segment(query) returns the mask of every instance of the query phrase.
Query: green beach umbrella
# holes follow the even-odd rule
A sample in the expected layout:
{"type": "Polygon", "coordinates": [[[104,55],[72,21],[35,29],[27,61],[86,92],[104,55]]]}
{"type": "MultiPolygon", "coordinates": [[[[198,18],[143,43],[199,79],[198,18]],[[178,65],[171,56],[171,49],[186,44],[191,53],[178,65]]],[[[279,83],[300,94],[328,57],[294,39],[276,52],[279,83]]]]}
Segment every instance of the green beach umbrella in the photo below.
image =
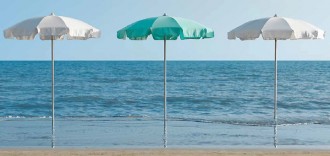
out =
{"type": "Polygon", "coordinates": [[[162,16],[149,18],[138,21],[127,26],[117,32],[117,39],[124,39],[128,38],[132,40],[146,40],[150,34],[154,40],[164,40],[164,132],[163,136],[164,144],[164,148],[168,147],[167,146],[167,121],[166,98],[166,40],[175,40],[179,37],[181,40],[190,39],[195,39],[214,38],[214,32],[212,29],[205,27],[205,26],[194,21],[178,17],[174,17],[168,16],[165,14],[162,16]]]}

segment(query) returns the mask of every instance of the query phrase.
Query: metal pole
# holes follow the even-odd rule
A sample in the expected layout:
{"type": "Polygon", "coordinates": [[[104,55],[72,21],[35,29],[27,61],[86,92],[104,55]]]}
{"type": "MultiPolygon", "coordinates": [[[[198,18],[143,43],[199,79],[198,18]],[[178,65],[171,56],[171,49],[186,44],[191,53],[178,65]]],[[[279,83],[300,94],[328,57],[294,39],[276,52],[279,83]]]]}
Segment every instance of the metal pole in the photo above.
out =
{"type": "Polygon", "coordinates": [[[275,75],[274,82],[274,147],[277,148],[277,39],[275,39],[275,62],[274,67],[275,73],[274,77],[275,75]]]}
{"type": "Polygon", "coordinates": [[[55,130],[54,126],[55,122],[54,107],[54,52],[53,41],[54,39],[52,35],[51,40],[51,50],[52,66],[52,148],[55,148],[55,134],[54,136],[55,130]]]}
{"type": "Polygon", "coordinates": [[[166,39],[164,36],[164,137],[163,135],[164,139],[163,137],[164,143],[164,148],[168,147],[167,146],[167,115],[166,100],[166,39]]]}

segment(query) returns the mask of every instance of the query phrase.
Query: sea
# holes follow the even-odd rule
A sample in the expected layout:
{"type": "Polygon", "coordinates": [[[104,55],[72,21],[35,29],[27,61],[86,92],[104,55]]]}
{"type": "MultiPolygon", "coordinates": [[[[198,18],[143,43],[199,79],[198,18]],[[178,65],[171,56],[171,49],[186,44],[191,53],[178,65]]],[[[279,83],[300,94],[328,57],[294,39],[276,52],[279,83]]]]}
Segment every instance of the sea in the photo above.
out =
{"type": "MultiPolygon", "coordinates": [[[[56,147],[99,148],[163,148],[163,106],[164,94],[163,61],[55,61],[55,133],[52,137],[51,74],[51,61],[0,61],[0,148],[32,147],[41,148],[50,148],[52,140],[56,147]]],[[[167,61],[167,144],[168,148],[226,148],[257,147],[274,148],[274,136],[277,140],[278,148],[296,147],[301,148],[330,148],[330,61],[278,61],[278,119],[277,136],[274,135],[274,61],[167,61]]]]}

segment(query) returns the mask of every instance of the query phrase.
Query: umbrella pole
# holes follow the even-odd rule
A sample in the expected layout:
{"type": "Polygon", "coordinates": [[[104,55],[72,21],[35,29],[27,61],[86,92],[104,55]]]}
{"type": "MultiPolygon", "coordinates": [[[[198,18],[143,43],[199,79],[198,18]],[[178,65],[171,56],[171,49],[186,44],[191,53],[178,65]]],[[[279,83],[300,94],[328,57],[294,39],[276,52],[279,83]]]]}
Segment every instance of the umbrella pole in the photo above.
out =
{"type": "Polygon", "coordinates": [[[275,73],[274,78],[275,76],[274,81],[274,147],[277,148],[277,39],[275,39],[275,57],[274,55],[275,59],[274,70],[275,70],[274,73],[275,73]]]}
{"type": "Polygon", "coordinates": [[[166,100],[166,39],[164,36],[164,137],[163,135],[164,139],[163,137],[164,144],[164,148],[168,147],[167,146],[167,115],[166,100]]]}
{"type": "Polygon", "coordinates": [[[54,52],[53,41],[54,39],[52,35],[51,40],[51,51],[52,67],[52,148],[55,148],[55,134],[54,136],[55,131],[54,126],[55,122],[53,121],[55,121],[54,116],[55,118],[54,111],[54,52]]]}

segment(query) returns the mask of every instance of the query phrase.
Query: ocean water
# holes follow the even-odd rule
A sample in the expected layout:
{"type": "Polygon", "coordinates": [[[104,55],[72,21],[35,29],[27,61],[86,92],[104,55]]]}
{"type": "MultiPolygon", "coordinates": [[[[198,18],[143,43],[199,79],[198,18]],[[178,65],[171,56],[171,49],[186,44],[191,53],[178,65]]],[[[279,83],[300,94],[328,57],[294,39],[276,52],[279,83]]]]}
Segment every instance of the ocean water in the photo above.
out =
{"type": "MultiPolygon", "coordinates": [[[[162,147],[163,121],[163,61],[55,61],[55,137],[56,147],[162,147]]],[[[168,147],[221,147],[258,146],[273,147],[273,107],[274,63],[270,61],[169,61],[167,71],[168,147]]],[[[324,61],[280,61],[278,65],[278,146],[309,146],[328,147],[330,143],[330,62],[324,61]]],[[[47,61],[0,61],[0,147],[20,147],[24,146],[41,147],[50,147],[51,136],[51,63],[47,61]]]]}

